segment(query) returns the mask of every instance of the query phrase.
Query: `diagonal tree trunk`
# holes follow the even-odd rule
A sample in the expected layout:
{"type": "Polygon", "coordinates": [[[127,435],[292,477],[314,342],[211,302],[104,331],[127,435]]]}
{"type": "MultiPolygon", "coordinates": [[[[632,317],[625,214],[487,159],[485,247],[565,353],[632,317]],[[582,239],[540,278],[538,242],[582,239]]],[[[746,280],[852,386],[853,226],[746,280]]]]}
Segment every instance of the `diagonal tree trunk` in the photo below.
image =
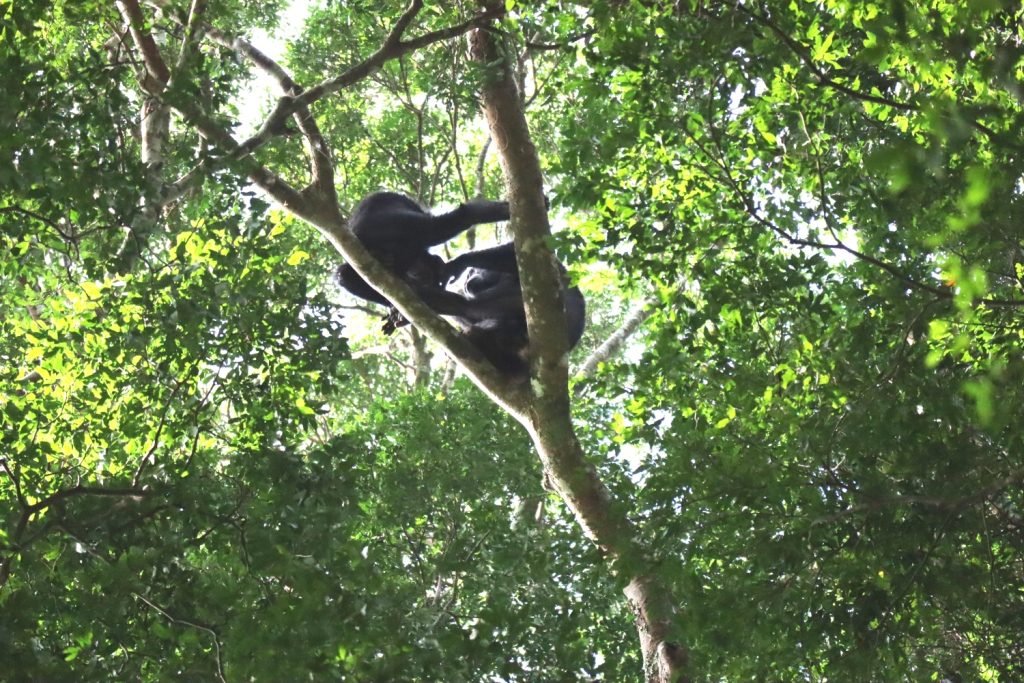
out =
{"type": "Polygon", "coordinates": [[[472,57],[489,69],[481,96],[492,137],[501,156],[511,204],[511,224],[521,274],[533,361],[531,391],[528,408],[517,417],[531,434],[544,468],[546,479],[568,506],[587,535],[607,554],[612,570],[629,583],[624,591],[637,620],[647,683],[668,683],[684,679],[688,652],[668,638],[676,610],[671,595],[657,577],[634,528],[586,458],[572,427],[567,381],[567,339],[559,273],[555,259],[545,243],[550,231],[544,204],[539,159],[529,131],[507,53],[498,46],[494,32],[479,28],[471,34],[472,57]]]}

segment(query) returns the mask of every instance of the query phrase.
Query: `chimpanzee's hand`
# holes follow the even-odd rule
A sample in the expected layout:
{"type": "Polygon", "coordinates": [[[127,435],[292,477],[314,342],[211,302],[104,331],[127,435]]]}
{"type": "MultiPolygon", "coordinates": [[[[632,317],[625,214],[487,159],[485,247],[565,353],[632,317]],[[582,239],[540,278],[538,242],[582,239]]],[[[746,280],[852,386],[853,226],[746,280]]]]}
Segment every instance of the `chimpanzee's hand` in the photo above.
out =
{"type": "Polygon", "coordinates": [[[382,327],[382,332],[386,335],[390,336],[399,328],[410,324],[396,308],[391,308],[388,313],[383,317],[384,321],[382,327]]]}
{"type": "Polygon", "coordinates": [[[463,203],[459,209],[471,225],[509,220],[510,215],[508,202],[476,198],[463,203]]]}

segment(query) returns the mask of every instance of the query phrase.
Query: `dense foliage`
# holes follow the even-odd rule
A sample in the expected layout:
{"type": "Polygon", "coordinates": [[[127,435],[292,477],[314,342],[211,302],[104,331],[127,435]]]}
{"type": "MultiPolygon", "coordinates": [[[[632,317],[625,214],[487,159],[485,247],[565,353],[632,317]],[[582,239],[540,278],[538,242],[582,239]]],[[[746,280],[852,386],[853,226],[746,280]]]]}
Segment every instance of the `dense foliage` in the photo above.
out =
{"type": "MultiPolygon", "coordinates": [[[[579,362],[609,336],[628,308],[649,299],[649,316],[619,352],[575,385],[574,413],[580,437],[621,506],[636,522],[678,604],[677,637],[691,652],[694,679],[729,681],[1014,681],[1024,679],[1024,196],[1024,12],[1003,0],[625,1],[511,4],[502,34],[517,51],[528,117],[548,175],[559,250],[588,296],[591,327],[573,360],[579,362]]],[[[139,59],[115,4],[90,0],[0,2],[0,513],[0,680],[323,680],[520,681],[640,679],[636,632],[616,580],[559,502],[547,493],[527,436],[415,334],[383,338],[376,318],[338,293],[328,279],[338,257],[314,231],[258,196],[233,163],[216,164],[201,187],[165,207],[157,233],[128,273],[115,266],[153,177],[141,163],[139,59]]],[[[312,107],[333,152],[342,206],[381,186],[404,191],[430,205],[503,191],[476,100],[480,82],[461,37],[414,52],[312,107]]],[[[283,61],[303,86],[336,75],[378,49],[405,4],[325,1],[309,7],[283,61]]],[[[273,97],[247,88],[248,63],[209,41],[183,60],[166,101],[191,101],[216,121],[248,120],[273,97]]],[[[202,19],[227,33],[282,36],[283,2],[211,2],[202,19]]],[[[218,152],[186,118],[174,115],[160,170],[171,181],[218,152]]],[[[259,160],[300,186],[307,172],[300,137],[284,136],[256,152],[259,160]]],[[[142,4],[160,46],[173,57],[186,32],[175,18],[190,2],[142,4]]],[[[460,23],[474,6],[428,1],[410,30],[419,34],[460,23]]]]}

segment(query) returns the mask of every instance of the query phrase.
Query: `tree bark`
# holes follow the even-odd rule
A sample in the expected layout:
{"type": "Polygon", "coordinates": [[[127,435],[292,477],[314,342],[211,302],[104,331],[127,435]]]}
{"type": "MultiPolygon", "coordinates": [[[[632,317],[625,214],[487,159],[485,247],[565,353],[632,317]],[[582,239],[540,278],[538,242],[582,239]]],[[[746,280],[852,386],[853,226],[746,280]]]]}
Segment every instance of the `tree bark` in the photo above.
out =
{"type": "Polygon", "coordinates": [[[543,197],[540,162],[529,131],[507,53],[500,49],[493,32],[481,28],[471,33],[471,55],[488,70],[482,90],[482,103],[492,136],[501,157],[511,209],[511,224],[522,282],[528,326],[532,367],[531,394],[527,410],[517,417],[531,435],[544,468],[546,478],[572,512],[585,533],[604,551],[614,572],[628,583],[625,593],[637,620],[647,683],[666,683],[685,680],[686,649],[668,639],[676,611],[669,592],[656,576],[633,527],[620,506],[616,506],[593,465],[586,458],[572,427],[568,389],[566,322],[559,269],[545,239],[551,234],[543,197]]]}
{"type": "Polygon", "coordinates": [[[117,6],[133,40],[136,52],[144,67],[139,76],[141,90],[145,93],[142,103],[140,116],[141,158],[146,170],[145,184],[146,190],[140,201],[140,209],[118,251],[114,270],[119,273],[129,272],[142,255],[152,236],[159,231],[164,188],[163,166],[164,162],[164,146],[169,136],[170,108],[161,98],[170,80],[171,74],[149,29],[137,0],[117,0],[117,6]]]}

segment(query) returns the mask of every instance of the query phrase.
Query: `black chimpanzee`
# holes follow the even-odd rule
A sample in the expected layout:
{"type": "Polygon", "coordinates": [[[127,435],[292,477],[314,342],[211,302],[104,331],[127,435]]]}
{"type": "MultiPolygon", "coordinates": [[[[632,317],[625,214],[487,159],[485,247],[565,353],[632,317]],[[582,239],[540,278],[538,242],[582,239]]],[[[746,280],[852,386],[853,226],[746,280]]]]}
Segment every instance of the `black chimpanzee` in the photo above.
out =
{"type": "MultiPolygon", "coordinates": [[[[377,259],[411,286],[425,303],[438,313],[456,318],[467,337],[502,374],[514,381],[524,381],[529,374],[528,339],[523,300],[513,243],[460,255],[447,264],[439,257],[428,252],[427,248],[447,241],[473,225],[510,219],[508,202],[481,200],[468,201],[447,214],[431,215],[412,199],[398,193],[378,192],[365,197],[355,209],[350,220],[350,228],[377,259]],[[453,279],[461,293],[444,288],[453,279]]],[[[406,322],[386,298],[366,283],[350,265],[344,264],[336,272],[340,282],[351,294],[390,307],[384,329],[389,334],[406,322]]],[[[562,284],[566,309],[570,348],[578,343],[584,327],[585,304],[580,290],[562,284]]]]}
{"type": "MultiPolygon", "coordinates": [[[[465,297],[480,306],[466,315],[455,315],[465,335],[502,374],[513,381],[525,381],[529,375],[529,341],[520,281],[514,247],[511,242],[491,248],[466,253],[450,261],[442,270],[465,297]]],[[[570,350],[580,341],[585,324],[585,300],[579,288],[566,286],[563,268],[559,265],[563,273],[562,288],[570,350]]]]}
{"type": "MultiPolygon", "coordinates": [[[[374,257],[413,288],[424,302],[442,315],[458,315],[466,312],[467,300],[455,293],[446,291],[442,279],[443,259],[426,251],[429,247],[444,243],[476,224],[509,220],[509,202],[479,199],[468,202],[445,214],[432,215],[406,195],[390,192],[375,192],[366,197],[355,207],[348,226],[374,257]]],[[[385,332],[389,333],[404,322],[388,300],[367,283],[348,263],[337,270],[337,277],[342,286],[356,296],[387,306],[392,309],[385,324],[385,332]]]]}

